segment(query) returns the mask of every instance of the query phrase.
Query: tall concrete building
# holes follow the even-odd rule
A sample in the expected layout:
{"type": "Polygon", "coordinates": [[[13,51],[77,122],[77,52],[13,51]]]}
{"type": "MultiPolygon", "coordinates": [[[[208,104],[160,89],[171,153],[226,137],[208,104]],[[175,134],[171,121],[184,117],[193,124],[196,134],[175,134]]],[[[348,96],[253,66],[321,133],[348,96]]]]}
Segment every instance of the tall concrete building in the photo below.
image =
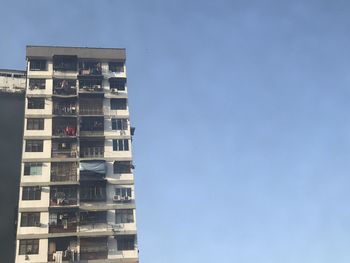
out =
{"type": "Polygon", "coordinates": [[[125,60],[125,49],[60,47],[44,46],[27,46],[26,53],[27,62],[26,79],[25,112],[21,178],[19,195],[16,249],[16,262],[129,262],[138,263],[138,254],[136,230],[134,181],[132,155],[132,138],[134,129],[130,125],[125,60]]]}

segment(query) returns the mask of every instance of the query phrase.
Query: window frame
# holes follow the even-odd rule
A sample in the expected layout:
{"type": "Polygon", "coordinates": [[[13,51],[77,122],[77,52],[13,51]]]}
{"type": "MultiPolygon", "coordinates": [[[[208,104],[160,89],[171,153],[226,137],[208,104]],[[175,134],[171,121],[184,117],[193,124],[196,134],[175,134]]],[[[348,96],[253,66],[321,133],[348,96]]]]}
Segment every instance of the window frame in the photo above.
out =
{"type": "Polygon", "coordinates": [[[38,78],[30,78],[29,81],[29,86],[28,86],[30,90],[45,90],[46,88],[46,79],[38,78]]]}
{"type": "Polygon", "coordinates": [[[37,186],[23,186],[22,189],[22,196],[21,200],[23,201],[36,200],[41,200],[41,187],[37,186]]]}
{"type": "Polygon", "coordinates": [[[127,99],[125,98],[113,98],[111,99],[110,100],[110,109],[113,110],[127,110],[127,99]],[[123,103],[120,102],[123,101],[123,103]],[[125,101],[125,105],[124,103],[125,101]]]}
{"type": "Polygon", "coordinates": [[[113,151],[128,151],[130,150],[129,139],[115,139],[113,140],[112,141],[113,147],[113,151]]]}
{"type": "Polygon", "coordinates": [[[43,152],[44,142],[44,140],[26,140],[25,143],[25,152],[43,152]]]}
{"type": "Polygon", "coordinates": [[[27,98],[27,109],[45,109],[45,98],[27,98]]]}
{"type": "Polygon", "coordinates": [[[26,130],[44,130],[44,120],[46,119],[42,118],[27,118],[27,121],[26,130]]]}
{"type": "Polygon", "coordinates": [[[124,173],[128,174],[132,173],[132,170],[133,166],[131,162],[132,161],[115,161],[113,164],[113,173],[116,174],[124,174],[124,173]]]}
{"type": "Polygon", "coordinates": [[[39,239],[23,239],[19,240],[19,255],[24,255],[39,254],[39,239]],[[31,246],[32,249],[30,250],[28,250],[28,246],[31,246]]]}
{"type": "Polygon", "coordinates": [[[116,130],[119,131],[124,130],[122,131],[128,130],[128,119],[126,118],[112,118],[111,121],[112,130],[116,130]]]}
{"type": "Polygon", "coordinates": [[[118,224],[133,223],[135,222],[134,215],[134,209],[116,209],[115,212],[115,223],[118,224]]]}
{"type": "Polygon", "coordinates": [[[23,175],[26,176],[41,176],[42,174],[43,163],[37,162],[27,162],[25,163],[24,164],[24,170],[23,175]],[[41,172],[38,172],[39,171],[41,172]]]}
{"type": "Polygon", "coordinates": [[[32,71],[46,71],[47,69],[47,61],[42,59],[34,59],[29,61],[30,63],[29,70],[32,71]],[[38,67],[34,67],[35,64],[36,66],[35,62],[40,64],[39,65],[38,67]]]}
{"type": "Polygon", "coordinates": [[[22,212],[21,215],[21,219],[20,226],[23,227],[37,227],[40,222],[40,217],[41,213],[39,212],[22,212]]]}
{"type": "Polygon", "coordinates": [[[117,250],[120,251],[135,250],[136,240],[136,236],[134,235],[118,235],[117,238],[117,250]]]}

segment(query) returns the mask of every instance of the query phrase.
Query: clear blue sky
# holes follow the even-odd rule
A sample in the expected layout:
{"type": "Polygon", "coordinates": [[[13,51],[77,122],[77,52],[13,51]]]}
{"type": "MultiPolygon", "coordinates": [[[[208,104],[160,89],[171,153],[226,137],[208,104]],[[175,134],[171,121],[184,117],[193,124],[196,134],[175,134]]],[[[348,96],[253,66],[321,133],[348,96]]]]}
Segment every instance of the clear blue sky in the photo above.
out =
{"type": "Polygon", "coordinates": [[[132,121],[136,128],[134,146],[140,259],[140,263],[211,263],[215,262],[240,263],[346,263],[350,262],[350,74],[350,2],[345,0],[329,1],[296,0],[290,1],[252,1],[218,0],[214,1],[114,0],[53,1],[41,0],[6,1],[1,2],[0,68],[24,68],[25,45],[65,45],[127,48],[128,83],[132,121]]]}

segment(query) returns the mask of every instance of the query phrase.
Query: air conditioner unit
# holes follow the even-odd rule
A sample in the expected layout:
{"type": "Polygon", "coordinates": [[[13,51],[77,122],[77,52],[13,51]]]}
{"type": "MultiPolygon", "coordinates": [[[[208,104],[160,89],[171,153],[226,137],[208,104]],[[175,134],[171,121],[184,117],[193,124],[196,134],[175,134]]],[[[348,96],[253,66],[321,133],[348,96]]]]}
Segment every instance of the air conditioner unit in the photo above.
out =
{"type": "Polygon", "coordinates": [[[126,200],[130,200],[132,198],[128,196],[124,196],[123,199],[126,200]]]}
{"type": "Polygon", "coordinates": [[[118,90],[114,88],[112,88],[111,91],[113,93],[118,93],[118,90]]]}
{"type": "Polygon", "coordinates": [[[122,200],[120,195],[114,195],[113,197],[113,201],[118,201],[122,200]]]}

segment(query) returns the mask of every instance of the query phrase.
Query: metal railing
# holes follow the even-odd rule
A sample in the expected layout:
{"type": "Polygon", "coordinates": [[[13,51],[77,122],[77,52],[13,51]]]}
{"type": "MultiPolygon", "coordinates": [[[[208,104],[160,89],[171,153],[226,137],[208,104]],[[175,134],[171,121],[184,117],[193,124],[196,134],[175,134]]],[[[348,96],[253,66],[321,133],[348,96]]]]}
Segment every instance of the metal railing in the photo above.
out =
{"type": "Polygon", "coordinates": [[[98,146],[94,147],[81,147],[80,153],[80,157],[83,158],[104,157],[104,147],[102,146],[98,146]]]}

